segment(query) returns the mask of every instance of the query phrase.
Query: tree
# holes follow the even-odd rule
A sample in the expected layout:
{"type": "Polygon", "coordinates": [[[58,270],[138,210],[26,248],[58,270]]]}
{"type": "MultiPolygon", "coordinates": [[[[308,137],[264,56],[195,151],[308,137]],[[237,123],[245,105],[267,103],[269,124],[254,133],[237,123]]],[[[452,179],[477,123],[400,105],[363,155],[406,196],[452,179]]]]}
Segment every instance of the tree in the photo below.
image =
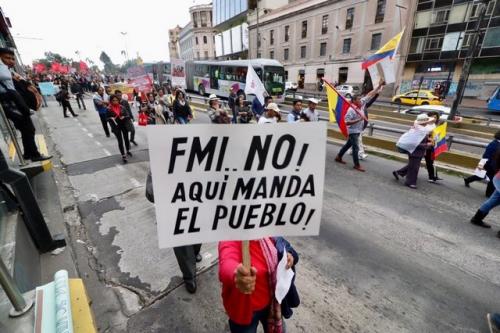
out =
{"type": "Polygon", "coordinates": [[[100,60],[104,65],[104,69],[105,73],[112,74],[116,74],[117,70],[118,72],[118,67],[114,64],[113,63],[111,59],[106,53],[107,52],[102,51],[99,58],[100,60]]]}

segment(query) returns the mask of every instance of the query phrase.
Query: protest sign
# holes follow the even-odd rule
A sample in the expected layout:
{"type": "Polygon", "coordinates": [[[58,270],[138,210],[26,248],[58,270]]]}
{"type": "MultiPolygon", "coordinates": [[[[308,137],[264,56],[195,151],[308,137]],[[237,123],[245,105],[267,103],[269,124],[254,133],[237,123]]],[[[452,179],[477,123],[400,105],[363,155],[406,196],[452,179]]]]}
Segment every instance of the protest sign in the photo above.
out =
{"type": "Polygon", "coordinates": [[[148,93],[152,91],[152,83],[148,75],[143,75],[129,80],[129,84],[133,86],[138,92],[144,93],[148,93]]]}
{"type": "Polygon", "coordinates": [[[145,70],[143,66],[132,66],[134,67],[129,67],[127,70],[127,74],[129,78],[135,78],[146,74],[145,70]]]}
{"type": "Polygon", "coordinates": [[[51,82],[39,82],[39,86],[41,94],[45,96],[50,96],[55,95],[55,87],[53,83],[51,82]]]}
{"type": "Polygon", "coordinates": [[[134,87],[134,86],[130,84],[124,83],[112,83],[114,84],[110,84],[111,91],[114,93],[117,90],[121,91],[122,93],[127,95],[129,101],[132,101],[133,99],[134,93],[133,95],[134,87]]]}
{"type": "Polygon", "coordinates": [[[148,126],[148,137],[159,241],[160,248],[226,240],[248,240],[271,236],[292,236],[315,235],[319,233],[322,206],[326,144],[326,123],[313,122],[297,124],[268,124],[263,126],[219,125],[162,126],[148,126]]]}
{"type": "Polygon", "coordinates": [[[178,86],[179,86],[185,89],[186,87],[186,80],[185,65],[185,61],[180,59],[171,59],[172,82],[173,87],[178,86]]]}

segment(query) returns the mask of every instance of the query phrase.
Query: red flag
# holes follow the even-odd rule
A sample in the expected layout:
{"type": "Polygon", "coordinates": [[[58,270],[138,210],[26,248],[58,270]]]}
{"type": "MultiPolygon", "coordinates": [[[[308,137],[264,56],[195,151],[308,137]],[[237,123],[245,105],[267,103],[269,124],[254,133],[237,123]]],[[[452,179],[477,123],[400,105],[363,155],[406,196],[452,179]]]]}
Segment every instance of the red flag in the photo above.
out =
{"type": "Polygon", "coordinates": [[[42,63],[37,63],[33,65],[35,73],[41,73],[45,71],[46,71],[46,66],[42,63]]]}
{"type": "Polygon", "coordinates": [[[83,61],[80,61],[79,65],[80,69],[81,72],[86,73],[87,73],[89,68],[88,68],[87,64],[83,61]]]}
{"type": "Polygon", "coordinates": [[[61,70],[61,64],[55,61],[53,62],[52,62],[51,66],[51,70],[54,72],[60,72],[61,70]]]}

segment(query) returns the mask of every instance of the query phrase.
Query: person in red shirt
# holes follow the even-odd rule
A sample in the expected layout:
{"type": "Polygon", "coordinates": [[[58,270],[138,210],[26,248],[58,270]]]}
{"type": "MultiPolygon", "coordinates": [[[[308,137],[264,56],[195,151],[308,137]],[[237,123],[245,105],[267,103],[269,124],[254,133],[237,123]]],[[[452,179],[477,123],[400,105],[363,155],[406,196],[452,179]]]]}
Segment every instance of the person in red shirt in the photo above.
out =
{"type": "Polygon", "coordinates": [[[128,138],[127,122],[130,121],[129,115],[125,111],[120,103],[120,98],[113,94],[110,98],[110,103],[111,103],[108,107],[107,117],[113,133],[114,133],[117,139],[120,152],[122,156],[122,162],[127,164],[127,155],[131,157],[129,137],[128,138]],[[125,143],[125,149],[123,148],[125,143]]]}
{"type": "MultiPolygon", "coordinates": [[[[256,333],[259,322],[263,325],[265,333],[282,332],[282,305],[278,304],[274,296],[274,292],[276,284],[276,268],[279,261],[279,249],[283,254],[283,245],[277,250],[277,239],[269,238],[265,238],[258,240],[253,240],[249,242],[251,262],[251,268],[247,268],[242,265],[242,241],[225,241],[219,243],[219,278],[222,284],[222,295],[224,308],[229,317],[229,326],[232,333],[256,333]]],[[[292,268],[298,262],[298,256],[288,242],[281,238],[279,242],[285,244],[287,252],[287,268],[292,268]]]]}

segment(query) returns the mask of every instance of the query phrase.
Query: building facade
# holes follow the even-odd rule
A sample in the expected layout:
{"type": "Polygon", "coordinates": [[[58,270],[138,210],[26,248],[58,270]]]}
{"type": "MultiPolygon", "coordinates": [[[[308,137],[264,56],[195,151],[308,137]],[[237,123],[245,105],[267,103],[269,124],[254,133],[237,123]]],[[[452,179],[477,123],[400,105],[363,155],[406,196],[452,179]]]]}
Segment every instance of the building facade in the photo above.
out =
{"type": "Polygon", "coordinates": [[[215,46],[215,33],[213,27],[212,4],[207,4],[205,5],[200,5],[194,6],[189,9],[193,30],[193,39],[192,43],[193,47],[193,58],[199,60],[204,60],[213,59],[216,57],[215,46]]]}
{"type": "MultiPolygon", "coordinates": [[[[402,30],[412,9],[412,0],[297,0],[275,9],[271,9],[259,16],[258,25],[256,15],[249,16],[250,58],[270,58],[279,60],[285,66],[287,81],[298,82],[300,87],[306,89],[317,89],[318,81],[323,78],[335,83],[344,83],[362,86],[369,79],[361,67],[362,61],[402,30]]],[[[403,58],[398,54],[396,60],[403,69],[403,58]]]]}
{"type": "MultiPolygon", "coordinates": [[[[467,0],[418,0],[418,5],[415,12],[411,32],[411,40],[408,47],[407,61],[403,74],[403,79],[400,90],[403,92],[418,87],[422,79],[422,88],[432,89],[438,81],[449,85],[448,95],[455,94],[458,81],[462,72],[463,61],[466,56],[473,32],[478,23],[478,17],[482,6],[479,1],[467,0]]],[[[490,0],[486,8],[486,15],[480,26],[481,30],[480,44],[475,54],[464,96],[482,99],[490,97],[493,91],[500,83],[500,0],[490,0]]]]}
{"type": "Polygon", "coordinates": [[[223,60],[236,59],[246,59],[248,56],[248,29],[247,18],[248,4],[247,0],[214,0],[212,7],[213,26],[216,31],[215,36],[215,52],[217,59],[223,60]]]}
{"type": "Polygon", "coordinates": [[[180,33],[182,28],[178,25],[174,28],[169,30],[169,51],[170,59],[178,59],[180,58],[180,54],[179,35],[180,33]]]}
{"type": "Polygon", "coordinates": [[[189,22],[186,26],[182,28],[179,34],[179,39],[180,59],[187,60],[194,60],[193,43],[194,36],[193,31],[193,23],[189,22]]]}

